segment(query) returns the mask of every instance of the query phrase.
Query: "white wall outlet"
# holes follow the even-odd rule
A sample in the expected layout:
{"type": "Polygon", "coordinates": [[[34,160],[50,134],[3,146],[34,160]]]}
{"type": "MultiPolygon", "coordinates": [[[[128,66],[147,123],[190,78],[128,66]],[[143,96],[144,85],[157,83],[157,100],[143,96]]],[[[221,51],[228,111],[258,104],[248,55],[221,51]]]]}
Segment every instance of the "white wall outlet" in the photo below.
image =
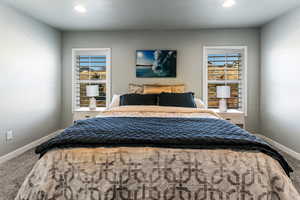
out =
{"type": "Polygon", "coordinates": [[[6,140],[8,141],[13,140],[13,130],[8,130],[6,133],[6,140]]]}

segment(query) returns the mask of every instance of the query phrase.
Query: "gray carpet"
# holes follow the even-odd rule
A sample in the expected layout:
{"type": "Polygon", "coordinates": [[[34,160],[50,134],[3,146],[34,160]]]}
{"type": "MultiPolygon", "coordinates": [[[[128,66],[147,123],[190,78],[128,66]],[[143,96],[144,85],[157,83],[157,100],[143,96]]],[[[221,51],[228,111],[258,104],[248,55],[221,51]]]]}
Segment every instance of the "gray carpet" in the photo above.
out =
{"type": "MultiPolygon", "coordinates": [[[[31,170],[34,165],[38,159],[33,150],[31,150],[13,159],[0,165],[0,200],[13,200],[16,195],[19,188],[23,182],[26,176],[31,170]]],[[[294,170],[294,172],[291,177],[292,180],[299,193],[300,191],[300,161],[293,158],[289,156],[284,153],[282,153],[285,157],[294,170]]]]}
{"type": "Polygon", "coordinates": [[[19,156],[11,160],[0,165],[0,200],[13,200],[17,193],[26,176],[31,170],[38,159],[33,150],[29,150],[31,151],[26,152],[19,156]]]}

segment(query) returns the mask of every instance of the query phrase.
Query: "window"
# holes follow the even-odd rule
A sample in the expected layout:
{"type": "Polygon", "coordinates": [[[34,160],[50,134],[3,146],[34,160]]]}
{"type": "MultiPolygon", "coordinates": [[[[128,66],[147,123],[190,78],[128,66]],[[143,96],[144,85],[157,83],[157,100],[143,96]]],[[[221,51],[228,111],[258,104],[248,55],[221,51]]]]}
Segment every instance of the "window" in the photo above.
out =
{"type": "Polygon", "coordinates": [[[204,50],[204,100],[208,108],[214,109],[219,107],[219,100],[216,93],[216,87],[225,85],[230,86],[231,90],[231,97],[227,99],[228,109],[234,109],[239,110],[246,113],[247,111],[246,100],[247,102],[246,79],[246,74],[247,52],[247,47],[205,47],[204,50]]]}
{"type": "Polygon", "coordinates": [[[96,101],[97,107],[105,107],[109,104],[110,100],[110,78],[111,65],[110,62],[110,49],[73,49],[73,110],[76,110],[89,107],[89,101],[90,97],[87,97],[86,92],[86,86],[91,85],[98,85],[99,91],[99,96],[95,97],[96,101]]]}

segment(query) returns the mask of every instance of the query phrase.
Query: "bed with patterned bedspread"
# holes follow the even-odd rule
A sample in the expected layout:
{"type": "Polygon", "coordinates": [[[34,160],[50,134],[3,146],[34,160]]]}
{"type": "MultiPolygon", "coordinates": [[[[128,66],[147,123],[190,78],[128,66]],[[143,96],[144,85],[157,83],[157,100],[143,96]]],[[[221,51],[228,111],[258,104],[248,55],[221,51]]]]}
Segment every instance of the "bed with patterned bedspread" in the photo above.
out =
{"type": "Polygon", "coordinates": [[[56,137],[37,147],[36,152],[40,154],[41,158],[26,179],[18,193],[16,200],[65,200],[69,199],[88,200],[113,199],[148,200],[152,199],[221,200],[225,199],[254,200],[289,200],[300,199],[300,197],[288,176],[292,170],[280,154],[261,139],[220,118],[212,111],[200,109],[150,106],[125,106],[105,111],[99,117],[78,122],[65,130],[56,137]]]}

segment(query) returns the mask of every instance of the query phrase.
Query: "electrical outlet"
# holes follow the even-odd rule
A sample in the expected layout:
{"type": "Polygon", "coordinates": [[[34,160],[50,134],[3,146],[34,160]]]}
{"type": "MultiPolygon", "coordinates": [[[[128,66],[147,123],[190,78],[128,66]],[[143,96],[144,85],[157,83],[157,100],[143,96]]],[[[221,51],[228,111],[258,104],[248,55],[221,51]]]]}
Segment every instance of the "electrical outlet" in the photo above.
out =
{"type": "Polygon", "coordinates": [[[13,140],[13,130],[8,130],[6,133],[6,140],[9,141],[13,140]]]}

